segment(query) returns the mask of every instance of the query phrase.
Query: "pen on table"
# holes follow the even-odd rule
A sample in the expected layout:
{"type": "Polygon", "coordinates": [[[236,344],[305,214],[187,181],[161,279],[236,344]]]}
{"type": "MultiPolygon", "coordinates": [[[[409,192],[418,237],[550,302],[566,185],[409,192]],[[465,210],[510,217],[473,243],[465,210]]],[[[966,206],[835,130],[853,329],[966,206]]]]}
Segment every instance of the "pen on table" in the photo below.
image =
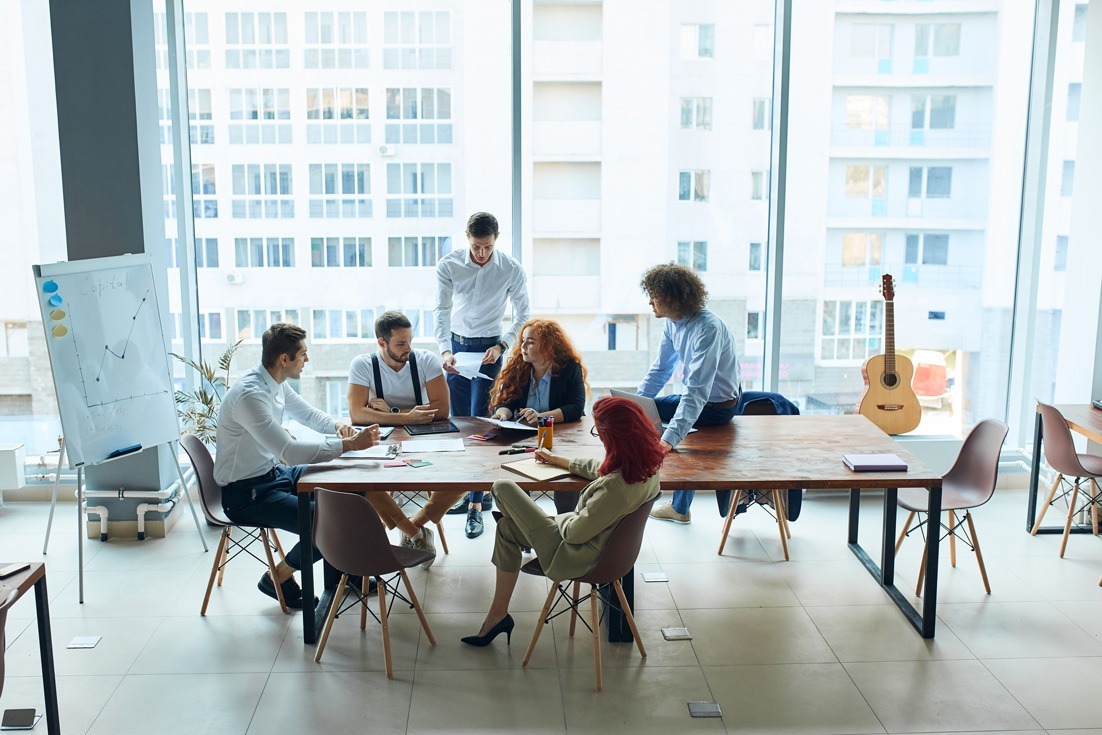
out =
{"type": "Polygon", "coordinates": [[[528,447],[526,448],[515,448],[507,449],[499,451],[499,455],[512,455],[532,452],[536,451],[536,447],[528,447]]]}

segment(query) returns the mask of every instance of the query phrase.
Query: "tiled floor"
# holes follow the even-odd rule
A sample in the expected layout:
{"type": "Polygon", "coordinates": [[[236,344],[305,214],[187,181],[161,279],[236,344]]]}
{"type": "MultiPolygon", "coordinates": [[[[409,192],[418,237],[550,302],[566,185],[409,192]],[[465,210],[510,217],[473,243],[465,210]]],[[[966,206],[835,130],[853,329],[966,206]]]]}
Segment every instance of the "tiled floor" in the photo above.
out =
{"type": "MultiPolygon", "coordinates": [[[[1061,732],[1102,735],[1102,706],[1097,695],[1102,676],[1102,544],[1097,537],[1074,536],[1064,560],[1057,558],[1059,536],[1028,537],[1024,531],[1024,492],[1002,491],[975,515],[994,593],[985,596],[971,551],[961,550],[956,570],[943,550],[937,638],[923,641],[845,547],[846,502],[841,495],[809,497],[790,543],[792,562],[783,562],[775,526],[760,508],[738,519],[723,557],[715,555],[721,523],[710,495],[699,496],[690,527],[651,521],[637,571],[666,571],[669,583],[637,583],[638,619],[649,655],[643,661],[632,646],[604,645],[604,693],[594,692],[590,639],[570,640],[563,618],[543,634],[529,668],[519,667],[547,588],[541,580],[523,577],[514,600],[516,647],[501,638],[485,649],[468,649],[458,639],[477,630],[491,593],[493,526],[478,540],[463,539],[459,516],[446,520],[451,550],[428,572],[411,572],[439,644],[430,647],[411,611],[396,609],[390,623],[396,678],[386,680],[377,624],[359,632],[356,615],[338,619],[321,666],[312,661],[314,649],[303,645],[299,616],[286,616],[255,588],[261,567],[245,559],[232,564],[204,619],[198,613],[211,559],[201,548],[189,518],[182,519],[165,540],[86,542],[86,602],[78,605],[72,505],[63,507],[47,559],[62,721],[65,733],[123,734],[322,732],[685,732],[792,733],[1061,732]],[[685,702],[691,700],[718,700],[722,720],[689,719],[685,702]],[[66,650],[73,635],[102,635],[95,650],[66,650]],[[694,640],[667,643],[659,628],[685,625],[694,640]]],[[[42,706],[33,600],[29,597],[14,609],[8,623],[8,676],[2,707],[42,706]]],[[[0,509],[0,560],[38,559],[47,516],[43,504],[11,503],[0,509]]],[[[921,543],[911,538],[900,551],[899,587],[914,589],[921,543]]],[[[879,544],[879,500],[870,496],[863,510],[862,543],[869,549],[879,544]]],[[[206,530],[212,548],[218,534],[206,530]]]]}

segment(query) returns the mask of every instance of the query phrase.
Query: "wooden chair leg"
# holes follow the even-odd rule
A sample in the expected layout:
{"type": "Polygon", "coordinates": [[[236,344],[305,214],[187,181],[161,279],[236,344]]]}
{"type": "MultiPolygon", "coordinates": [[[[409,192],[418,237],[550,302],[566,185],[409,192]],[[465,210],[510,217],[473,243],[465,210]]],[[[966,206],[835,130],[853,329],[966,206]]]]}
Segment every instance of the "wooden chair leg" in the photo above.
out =
{"type": "Polygon", "coordinates": [[[598,692],[602,691],[602,669],[600,631],[601,633],[598,599],[599,596],[596,590],[596,585],[592,587],[590,597],[592,635],[594,650],[594,656],[596,683],[596,689],[598,692]]]}
{"type": "Polygon", "coordinates": [[[722,555],[723,549],[729,534],[731,525],[736,512],[737,507],[743,494],[743,490],[736,490],[733,494],[728,512],[726,516],[721,536],[721,539],[717,555],[722,555]]]}
{"type": "Polygon", "coordinates": [[[614,580],[613,585],[619,599],[622,609],[640,653],[641,657],[646,658],[647,654],[643,645],[642,638],[637,627],[635,619],[622,587],[620,580],[614,580]]]}
{"type": "Polygon", "coordinates": [[[223,550],[221,557],[218,561],[218,566],[219,570],[217,584],[220,588],[222,586],[226,567],[228,565],[229,557],[229,549],[231,545],[232,533],[232,527],[228,527],[227,542],[223,550]]]}
{"type": "Polygon", "coordinates": [[[1062,541],[1059,554],[1060,558],[1064,557],[1066,547],[1070,533],[1070,530],[1078,498],[1080,481],[1077,477],[1070,494],[1069,507],[1062,541]]]}
{"type": "Polygon", "coordinates": [[[259,531],[264,548],[273,584],[279,604],[283,613],[287,615],[288,609],[282,591],[281,585],[276,582],[276,568],[268,536],[267,529],[260,528],[259,531]]]}
{"type": "Polygon", "coordinates": [[[926,572],[926,565],[927,547],[930,541],[929,532],[929,526],[933,524],[928,523],[927,534],[923,548],[918,579],[916,586],[915,597],[921,597],[923,584],[926,572]]]}
{"type": "Polygon", "coordinates": [[[316,663],[320,663],[332,627],[338,610],[340,606],[340,601],[343,597],[348,578],[348,574],[343,574],[337,586],[335,602],[331,605],[318,645],[318,648],[314,659],[316,663]]]}
{"type": "Polygon", "coordinates": [[[551,583],[552,587],[547,597],[539,619],[538,619],[532,639],[522,663],[522,667],[526,667],[530,660],[555,598],[555,595],[558,590],[558,584],[551,583]]]}
{"type": "Polygon", "coordinates": [[[450,554],[446,538],[442,521],[437,521],[435,523],[440,541],[445,554],[450,554]]]}
{"type": "Polygon", "coordinates": [[[948,525],[950,529],[949,539],[950,557],[951,567],[956,568],[956,545],[955,541],[956,537],[954,532],[956,525],[956,519],[954,511],[950,510],[948,513],[948,525]]]}
{"type": "Polygon", "coordinates": [[[285,562],[286,556],[276,531],[273,527],[268,530],[270,536],[279,556],[281,562],[285,562]]]}
{"type": "Polygon", "coordinates": [[[773,490],[772,494],[774,501],[774,508],[776,515],[780,538],[785,560],[789,562],[790,558],[787,543],[783,515],[783,506],[780,500],[780,490],[773,490]]]}
{"type": "Polygon", "coordinates": [[[1093,535],[1097,536],[1099,533],[1099,504],[1102,500],[1099,496],[1099,490],[1097,482],[1094,478],[1090,478],[1091,490],[1092,488],[1091,496],[1092,502],[1091,506],[1093,535]]]}
{"type": "Polygon", "coordinates": [[[428,639],[431,645],[436,645],[435,639],[423,610],[409,580],[408,576],[404,568],[400,573],[411,602],[412,603],[428,639]]]}
{"type": "MultiPolygon", "coordinates": [[[[361,587],[360,624],[360,631],[366,630],[368,610],[368,604],[367,599],[371,580],[369,576],[365,575],[361,577],[361,587]]],[[[334,599],[334,605],[340,604],[343,599],[339,597],[334,599]]]]}
{"type": "Polygon", "coordinates": [[[577,606],[580,595],[580,582],[574,580],[572,591],[572,597],[571,614],[569,632],[569,637],[574,637],[576,628],[577,616],[577,606]]]}
{"type": "Polygon", "coordinates": [[[393,678],[393,669],[386,601],[386,584],[380,575],[377,579],[377,594],[379,603],[381,628],[383,644],[385,667],[388,680],[393,678]]]}
{"type": "Polygon", "coordinates": [[[987,594],[991,595],[991,590],[982,555],[971,514],[966,510],[965,519],[967,522],[969,531],[979,567],[984,586],[987,594]]]}
{"type": "Polygon", "coordinates": [[[205,616],[209,601],[216,577],[220,569],[220,562],[222,561],[230,530],[229,526],[223,528],[215,556],[201,609],[201,616],[205,616]]]}
{"type": "Polygon", "coordinates": [[[787,518],[787,490],[777,492],[781,499],[781,505],[780,516],[782,520],[787,538],[791,540],[791,533],[788,519],[787,518]]]}
{"type": "Polygon", "coordinates": [[[1063,475],[1058,473],[1042,506],[1038,516],[1031,531],[1031,535],[1037,535],[1043,519],[1055,497],[1057,490],[1060,485],[1063,475]]]}
{"type": "Polygon", "coordinates": [[[916,511],[911,511],[908,515],[905,521],[902,529],[899,535],[895,548],[895,552],[898,553],[904,541],[916,514],[916,511]]]}

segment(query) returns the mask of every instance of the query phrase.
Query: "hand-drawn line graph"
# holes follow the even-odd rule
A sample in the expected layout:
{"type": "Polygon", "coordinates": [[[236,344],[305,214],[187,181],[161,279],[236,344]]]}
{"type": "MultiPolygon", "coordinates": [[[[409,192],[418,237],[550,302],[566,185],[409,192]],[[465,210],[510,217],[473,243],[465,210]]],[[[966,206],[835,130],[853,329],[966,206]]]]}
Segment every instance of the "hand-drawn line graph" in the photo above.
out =
{"type": "Polygon", "coordinates": [[[102,379],[104,364],[109,354],[121,360],[125,359],[127,347],[129,346],[137,318],[147,301],[150,291],[148,288],[142,298],[134,314],[131,318],[131,323],[130,330],[125,341],[124,341],[121,353],[117,353],[111,349],[110,345],[105,345],[103,354],[100,363],[100,368],[94,380],[99,383],[102,379]]]}

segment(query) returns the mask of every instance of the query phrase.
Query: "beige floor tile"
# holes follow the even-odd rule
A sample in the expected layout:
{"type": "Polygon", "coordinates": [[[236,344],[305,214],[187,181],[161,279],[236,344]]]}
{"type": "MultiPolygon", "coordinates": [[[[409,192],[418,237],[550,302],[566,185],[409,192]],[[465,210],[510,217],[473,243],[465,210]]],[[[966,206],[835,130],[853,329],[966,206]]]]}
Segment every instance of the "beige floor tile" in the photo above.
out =
{"type": "Polygon", "coordinates": [[[50,613],[52,618],[159,617],[172,613],[174,601],[179,597],[181,587],[190,579],[192,572],[172,570],[159,572],[139,571],[120,571],[84,572],[84,604],[79,603],[78,582],[75,577],[55,599],[51,598],[50,613]]]}
{"type": "MultiPolygon", "coordinates": [[[[57,676],[57,687],[59,702],[59,718],[64,735],[81,735],[88,730],[122,680],[123,676],[99,674],[86,676],[57,676]]],[[[33,733],[46,733],[42,681],[38,676],[28,677],[14,677],[9,674],[5,680],[2,709],[13,708],[34,708],[44,716],[33,733]]]]}
{"type": "Polygon", "coordinates": [[[744,665],[749,664],[832,663],[838,660],[805,611],[800,608],[740,608],[720,610],[681,610],[681,616],[693,637],[692,645],[702,666],[744,665]]]}
{"type": "MultiPolygon", "coordinates": [[[[369,615],[365,631],[359,628],[359,612],[349,611],[335,620],[320,664],[313,661],[318,647],[304,644],[300,616],[294,618],[280,647],[271,670],[275,672],[294,672],[315,673],[350,671],[359,672],[385,672],[385,661],[380,624],[369,615]]],[[[419,643],[423,635],[417,615],[394,615],[388,617],[393,669],[411,672],[414,668],[419,643]]]]}
{"type": "MultiPolygon", "coordinates": [[[[664,564],[663,568],[670,577],[669,586],[678,609],[798,606],[799,602],[781,575],[775,564],[762,562],[733,564],[664,564]]],[[[876,584],[870,578],[870,584],[876,584]]]]}
{"type": "Polygon", "coordinates": [[[1008,659],[983,661],[993,674],[1043,727],[1050,729],[1092,728],[1102,723],[1102,707],[1098,699],[1099,684],[1102,680],[1102,657],[1085,657],[1040,660],[1036,659],[1008,659]]]}
{"type": "Polygon", "coordinates": [[[462,670],[417,672],[409,718],[408,731],[412,733],[451,733],[461,730],[473,732],[548,733],[566,733],[562,693],[557,670],[523,669],[512,670],[482,671],[475,680],[462,670]]]}
{"type": "Polygon", "coordinates": [[[742,735],[763,735],[783,732],[817,735],[880,733],[885,732],[874,714],[840,664],[791,664],[783,665],[706,667],[702,670],[723,712],[723,721],[728,731],[742,735]]]}
{"type": "Polygon", "coordinates": [[[1054,602],[1053,606],[1075,623],[1097,641],[1102,642],[1102,590],[1100,590],[1099,600],[1095,601],[1061,602],[1054,602]]]}
{"type": "Polygon", "coordinates": [[[1049,602],[1024,602],[1013,604],[961,604],[939,605],[938,610],[939,618],[980,659],[1036,657],[1041,658],[1072,656],[1102,656],[1102,644],[1066,617],[1049,602]]]}
{"type": "MultiPolygon", "coordinates": [[[[1046,599],[1052,601],[1077,600],[1099,600],[1102,589],[1098,585],[1099,575],[1102,571],[1102,559],[1097,554],[1093,557],[1072,554],[1069,542],[1069,552],[1063,560],[1056,555],[1040,557],[1007,557],[1003,561],[1010,569],[1046,599]]],[[[1081,545],[1097,547],[1102,551],[1102,542],[1092,537],[1084,537],[1076,540],[1083,541],[1081,545]]]]}
{"type": "MultiPolygon", "coordinates": [[[[1007,565],[1005,559],[985,555],[985,563],[992,592],[988,596],[974,557],[970,551],[959,550],[957,567],[953,568],[950,564],[947,546],[943,543],[939,561],[938,604],[967,603],[1033,602],[1044,599],[1038,591],[1028,584],[1007,565]]],[[[908,597],[917,600],[914,596],[920,565],[920,555],[898,559],[896,570],[896,586],[908,597]]]]}
{"type": "MultiPolygon", "coordinates": [[[[460,638],[477,633],[485,614],[429,614],[428,618],[439,643],[431,647],[423,639],[417,653],[417,671],[462,670],[520,670],[528,646],[535,628],[538,612],[513,614],[515,625],[510,644],[505,634],[500,634],[490,645],[480,648],[463,644],[460,638]]],[[[528,668],[533,669],[556,668],[556,641],[554,631],[543,630],[528,668]]]]}
{"type": "Polygon", "coordinates": [[[908,661],[938,659],[970,659],[975,657],[952,631],[944,625],[938,626],[935,639],[923,639],[894,606],[849,606],[809,607],[805,610],[838,659],[843,662],[860,661],[908,661]]]}
{"type": "Polygon", "coordinates": [[[267,681],[247,732],[256,735],[270,735],[274,733],[406,733],[412,691],[412,672],[397,670],[395,678],[388,680],[382,672],[340,672],[326,671],[317,673],[273,673],[267,681]]]}
{"type": "Polygon", "coordinates": [[[667,610],[676,608],[668,582],[646,582],[642,575],[646,572],[665,572],[664,568],[657,564],[646,564],[636,563],[635,568],[633,609],[642,610],[667,610]]]}
{"type": "MultiPolygon", "coordinates": [[[[431,576],[422,603],[427,613],[486,613],[492,599],[497,570],[489,563],[476,567],[458,567],[437,573],[435,568],[426,576],[431,576]]],[[[512,612],[539,611],[542,607],[549,588],[545,578],[521,574],[514,592],[510,607],[512,612]]]]}
{"type": "Polygon", "coordinates": [[[797,560],[777,565],[777,570],[802,605],[806,606],[825,605],[892,605],[892,601],[857,558],[851,554],[849,559],[820,561],[816,560],[797,560]]]}
{"type": "Polygon", "coordinates": [[[181,674],[270,672],[290,625],[299,618],[267,616],[195,617],[167,617],[162,619],[128,672],[132,674],[181,674]]]}
{"type": "Polygon", "coordinates": [[[1040,726],[1021,705],[979,661],[962,660],[844,664],[846,670],[888,733],[1035,729],[1040,726]]]}
{"type": "MultiPolygon", "coordinates": [[[[639,666],[660,667],[682,667],[699,665],[696,653],[687,641],[666,641],[660,632],[663,627],[678,627],[684,625],[680,615],[675,610],[651,611],[640,610],[636,614],[636,624],[640,631],[647,658],[643,659],[634,643],[609,643],[602,634],[602,655],[604,668],[634,668],[639,666]]],[[[569,635],[570,615],[564,614],[553,621],[558,666],[563,669],[570,668],[593,668],[593,655],[592,636],[579,619],[573,640],[569,635]]],[[[588,621],[588,603],[583,607],[588,621]]]]}
{"type": "MultiPolygon", "coordinates": [[[[128,672],[159,625],[160,618],[107,618],[89,619],[60,618],[52,620],[51,627],[56,673],[65,676],[123,675],[128,672]],[[102,638],[95,648],[88,649],[68,649],[67,646],[74,636],[98,635],[102,638]]],[[[40,652],[36,623],[32,623],[15,642],[10,641],[5,660],[9,676],[37,676],[41,673],[40,652]]]]}

